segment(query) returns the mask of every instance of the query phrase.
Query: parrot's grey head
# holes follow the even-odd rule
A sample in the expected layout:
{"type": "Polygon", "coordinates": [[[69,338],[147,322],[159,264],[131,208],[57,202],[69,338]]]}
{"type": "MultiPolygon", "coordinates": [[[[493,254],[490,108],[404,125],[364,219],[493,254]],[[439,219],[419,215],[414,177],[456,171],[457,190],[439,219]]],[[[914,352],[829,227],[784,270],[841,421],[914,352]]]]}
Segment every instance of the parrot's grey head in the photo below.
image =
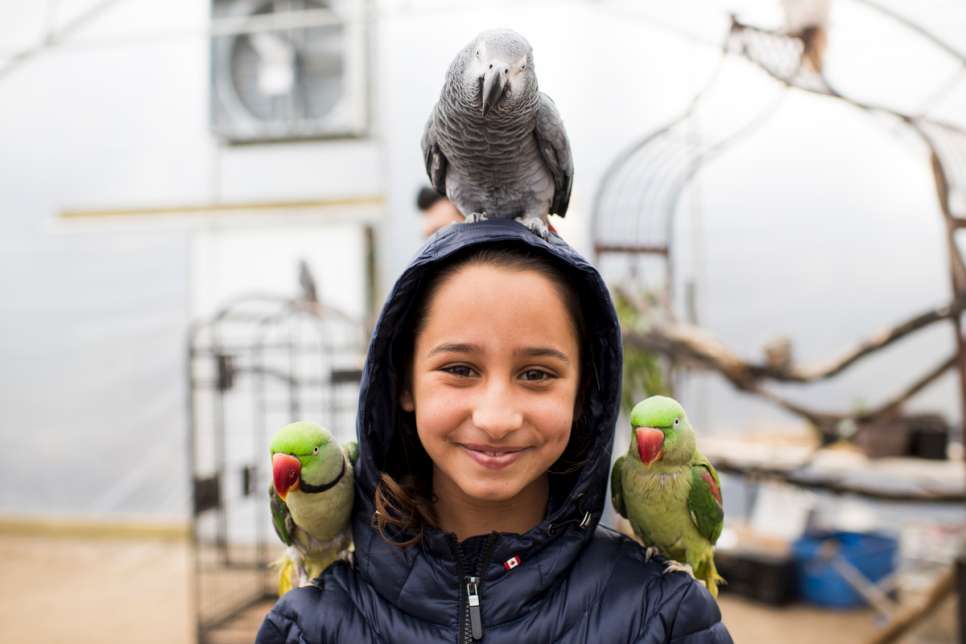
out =
{"type": "Polygon", "coordinates": [[[498,29],[482,32],[460,52],[463,59],[463,93],[474,100],[483,117],[493,112],[508,112],[532,99],[537,93],[537,81],[533,66],[532,47],[523,36],[509,29],[498,29]]]}

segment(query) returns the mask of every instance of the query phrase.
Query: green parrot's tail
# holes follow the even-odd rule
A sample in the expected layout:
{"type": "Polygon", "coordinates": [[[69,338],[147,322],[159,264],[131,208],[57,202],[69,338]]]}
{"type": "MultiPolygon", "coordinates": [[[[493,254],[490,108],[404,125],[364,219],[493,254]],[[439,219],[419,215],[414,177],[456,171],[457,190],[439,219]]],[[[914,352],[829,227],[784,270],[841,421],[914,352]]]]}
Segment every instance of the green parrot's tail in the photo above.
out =
{"type": "Polygon", "coordinates": [[[298,574],[294,562],[287,552],[284,553],[270,565],[278,572],[278,596],[280,597],[297,585],[293,580],[297,579],[298,574]]]}
{"type": "MultiPolygon", "coordinates": [[[[293,588],[300,587],[301,583],[299,566],[290,549],[286,549],[277,560],[273,561],[271,567],[278,572],[278,596],[280,597],[293,588]]],[[[342,556],[343,550],[334,549],[327,552],[314,553],[301,559],[305,568],[306,580],[316,579],[327,567],[342,556]]]]}
{"type": "Polygon", "coordinates": [[[700,561],[695,569],[695,577],[699,580],[703,582],[710,593],[715,599],[718,595],[718,586],[727,582],[719,575],[714,562],[713,551],[709,551],[709,553],[700,561]]]}

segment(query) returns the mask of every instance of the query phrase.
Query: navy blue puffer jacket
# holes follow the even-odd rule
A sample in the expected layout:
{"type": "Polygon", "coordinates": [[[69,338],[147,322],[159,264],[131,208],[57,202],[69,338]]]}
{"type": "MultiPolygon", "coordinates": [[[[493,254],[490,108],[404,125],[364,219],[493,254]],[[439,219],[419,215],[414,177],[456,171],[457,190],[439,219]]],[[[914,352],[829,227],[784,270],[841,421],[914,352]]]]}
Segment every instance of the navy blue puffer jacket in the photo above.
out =
{"type": "Polygon", "coordinates": [[[663,574],[660,560],[646,562],[641,546],[609,529],[597,526],[604,507],[620,388],[621,349],[619,328],[607,290],[596,270],[558,238],[542,241],[515,221],[494,221],[449,226],[429,241],[396,283],[373,333],[363,377],[357,421],[360,450],[353,517],[354,563],[338,562],[328,569],[310,586],[288,592],[273,608],[258,631],[258,644],[304,644],[377,642],[425,644],[481,641],[485,643],[620,642],[703,644],[732,642],[715,603],[705,588],[683,573],[663,574]],[[421,543],[404,550],[383,540],[371,526],[374,490],[381,464],[386,462],[397,401],[397,374],[392,363],[392,346],[424,275],[453,252],[475,245],[519,244],[556,257],[574,277],[591,334],[592,381],[584,410],[593,433],[593,445],[581,470],[565,480],[551,482],[551,505],[542,523],[525,534],[494,533],[486,538],[475,566],[469,563],[452,535],[428,528],[421,543]],[[470,611],[470,590],[479,604],[470,611]]]}

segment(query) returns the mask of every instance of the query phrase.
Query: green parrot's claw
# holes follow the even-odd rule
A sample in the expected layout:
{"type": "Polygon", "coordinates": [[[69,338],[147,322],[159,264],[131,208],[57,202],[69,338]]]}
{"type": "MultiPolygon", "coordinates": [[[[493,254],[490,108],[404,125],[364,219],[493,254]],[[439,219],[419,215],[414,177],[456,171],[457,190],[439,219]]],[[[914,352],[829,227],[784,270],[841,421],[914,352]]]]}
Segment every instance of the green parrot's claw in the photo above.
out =
{"type": "Polygon", "coordinates": [[[649,561],[656,555],[660,554],[660,550],[655,547],[651,546],[645,548],[645,561],[649,561]]]}
{"type": "Polygon", "coordinates": [[[665,566],[664,574],[668,574],[674,572],[686,572],[689,576],[694,577],[693,569],[690,565],[678,562],[674,560],[668,560],[665,566]]]}

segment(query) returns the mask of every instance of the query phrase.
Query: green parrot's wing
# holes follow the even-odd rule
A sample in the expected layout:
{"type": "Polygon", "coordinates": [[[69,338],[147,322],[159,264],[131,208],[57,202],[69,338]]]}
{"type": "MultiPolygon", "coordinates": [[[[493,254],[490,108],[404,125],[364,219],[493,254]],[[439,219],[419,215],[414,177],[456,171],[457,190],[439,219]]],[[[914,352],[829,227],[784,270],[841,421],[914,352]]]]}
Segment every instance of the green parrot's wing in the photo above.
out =
{"type": "Polygon", "coordinates": [[[611,489],[612,503],[616,512],[627,519],[627,514],[626,505],[624,501],[622,486],[622,472],[625,456],[620,456],[613,465],[611,476],[611,489]]]}
{"type": "Polygon", "coordinates": [[[700,454],[691,464],[691,487],[688,498],[688,506],[690,517],[700,533],[712,544],[716,542],[722,530],[724,513],[719,478],[717,472],[708,460],[700,454]]]}
{"type": "Polygon", "coordinates": [[[352,465],[356,465],[358,458],[359,454],[358,443],[355,441],[348,441],[343,447],[344,453],[349,460],[352,465]]]}
{"type": "Polygon", "coordinates": [[[294,522],[288,509],[285,503],[277,494],[273,486],[270,486],[269,493],[273,524],[276,533],[280,540],[287,546],[293,545],[293,539],[292,534],[294,527],[294,522]]]}

